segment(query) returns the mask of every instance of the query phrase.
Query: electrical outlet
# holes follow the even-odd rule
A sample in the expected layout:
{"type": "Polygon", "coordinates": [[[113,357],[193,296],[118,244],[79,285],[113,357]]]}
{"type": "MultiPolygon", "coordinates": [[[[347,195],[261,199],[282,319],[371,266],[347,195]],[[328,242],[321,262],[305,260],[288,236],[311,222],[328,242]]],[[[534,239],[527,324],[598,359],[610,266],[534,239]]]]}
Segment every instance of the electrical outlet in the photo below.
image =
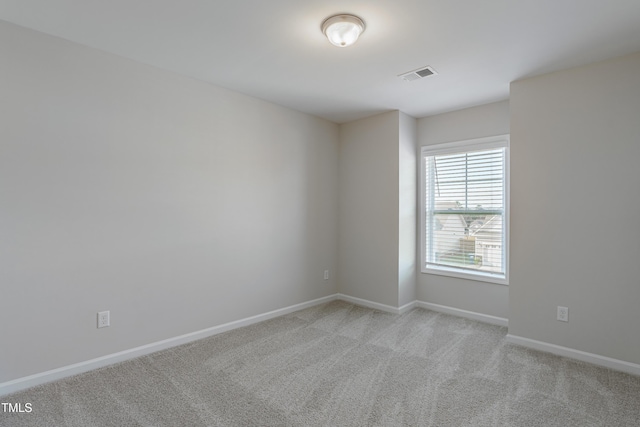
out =
{"type": "Polygon", "coordinates": [[[329,278],[329,270],[325,270],[324,273],[324,280],[328,280],[329,278]]]}
{"type": "Polygon", "coordinates": [[[110,325],[110,311],[103,311],[97,313],[97,328],[102,328],[111,326],[110,325]]]}
{"type": "Polygon", "coordinates": [[[569,311],[568,307],[557,306],[557,320],[559,321],[568,322],[569,311]]]}

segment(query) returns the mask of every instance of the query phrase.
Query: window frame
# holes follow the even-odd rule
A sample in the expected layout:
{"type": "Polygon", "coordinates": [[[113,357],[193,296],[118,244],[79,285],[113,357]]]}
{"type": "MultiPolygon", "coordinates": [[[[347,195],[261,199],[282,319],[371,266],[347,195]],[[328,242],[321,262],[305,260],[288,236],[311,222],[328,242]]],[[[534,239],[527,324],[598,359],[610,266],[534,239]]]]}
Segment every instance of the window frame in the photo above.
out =
{"type": "Polygon", "coordinates": [[[422,274],[432,274],[504,285],[509,285],[509,254],[510,196],[510,134],[487,137],[421,146],[420,165],[419,175],[420,179],[419,185],[420,233],[420,266],[422,274]],[[426,213],[427,207],[426,188],[426,176],[425,157],[437,155],[456,154],[474,151],[494,149],[497,148],[505,148],[504,161],[504,233],[503,242],[504,264],[504,276],[480,271],[472,271],[443,266],[427,266],[427,234],[426,213]]]}

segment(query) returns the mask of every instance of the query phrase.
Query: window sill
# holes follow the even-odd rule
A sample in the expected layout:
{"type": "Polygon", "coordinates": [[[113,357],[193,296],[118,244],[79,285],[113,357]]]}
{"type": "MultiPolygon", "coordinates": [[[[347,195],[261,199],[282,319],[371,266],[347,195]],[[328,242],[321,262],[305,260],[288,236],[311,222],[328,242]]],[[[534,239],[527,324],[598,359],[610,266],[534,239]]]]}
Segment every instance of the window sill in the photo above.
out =
{"type": "Polygon", "coordinates": [[[440,267],[436,268],[432,267],[423,267],[420,273],[438,275],[463,279],[469,280],[486,282],[501,285],[508,286],[508,278],[503,276],[497,276],[492,274],[480,272],[467,272],[452,268],[440,267]]]}

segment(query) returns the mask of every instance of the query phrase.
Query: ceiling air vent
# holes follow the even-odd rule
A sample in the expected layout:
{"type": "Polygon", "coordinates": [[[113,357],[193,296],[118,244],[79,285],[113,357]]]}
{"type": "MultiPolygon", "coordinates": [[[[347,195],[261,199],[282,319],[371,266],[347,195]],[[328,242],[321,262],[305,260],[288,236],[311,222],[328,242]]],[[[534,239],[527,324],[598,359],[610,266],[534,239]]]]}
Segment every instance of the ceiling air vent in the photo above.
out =
{"type": "Polygon", "coordinates": [[[399,77],[406,81],[411,81],[438,74],[431,66],[427,66],[418,69],[401,74],[397,77],[399,77]]]}

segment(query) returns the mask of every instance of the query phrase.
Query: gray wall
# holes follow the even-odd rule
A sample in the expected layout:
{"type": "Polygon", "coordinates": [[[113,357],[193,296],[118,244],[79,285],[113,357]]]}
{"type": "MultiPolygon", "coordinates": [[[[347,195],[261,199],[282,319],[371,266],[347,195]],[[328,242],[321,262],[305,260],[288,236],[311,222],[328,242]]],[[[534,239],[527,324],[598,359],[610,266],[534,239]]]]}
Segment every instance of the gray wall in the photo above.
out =
{"type": "Polygon", "coordinates": [[[398,307],[414,301],[416,296],[416,267],[415,263],[416,237],[416,171],[417,131],[415,119],[399,111],[393,111],[340,125],[339,178],[339,291],[347,295],[394,307],[398,307]]]}
{"type": "Polygon", "coordinates": [[[399,207],[398,203],[399,177],[399,112],[394,111],[340,125],[339,176],[339,267],[338,278],[341,293],[394,307],[398,307],[398,269],[399,207]]]}
{"type": "Polygon", "coordinates": [[[2,346],[0,353],[0,382],[67,365],[336,293],[338,126],[333,123],[5,23],[0,23],[0,94],[0,266],[2,346]],[[111,310],[111,328],[96,330],[96,311],[111,310]],[[323,281],[323,269],[331,270],[331,280],[323,281]]]}
{"type": "MultiPolygon", "coordinates": [[[[417,300],[442,305],[503,318],[509,318],[509,290],[507,286],[430,274],[418,273],[417,288],[417,300]]],[[[503,101],[448,113],[423,118],[418,120],[418,145],[423,146],[505,134],[509,134],[509,105],[508,101],[503,101]]],[[[417,265],[419,272],[421,266],[417,265]]]]}
{"type": "Polygon", "coordinates": [[[511,85],[511,273],[509,330],[511,334],[640,364],[640,229],[638,225],[640,214],[640,53],[629,56],[516,82],[511,85]],[[555,321],[557,305],[569,306],[569,323],[555,321]]]}
{"type": "Polygon", "coordinates": [[[416,233],[417,217],[417,120],[403,113],[399,113],[399,177],[398,204],[399,220],[398,227],[399,231],[398,254],[398,306],[403,306],[416,300],[416,276],[417,272],[416,257],[416,250],[417,238],[416,233]]]}

